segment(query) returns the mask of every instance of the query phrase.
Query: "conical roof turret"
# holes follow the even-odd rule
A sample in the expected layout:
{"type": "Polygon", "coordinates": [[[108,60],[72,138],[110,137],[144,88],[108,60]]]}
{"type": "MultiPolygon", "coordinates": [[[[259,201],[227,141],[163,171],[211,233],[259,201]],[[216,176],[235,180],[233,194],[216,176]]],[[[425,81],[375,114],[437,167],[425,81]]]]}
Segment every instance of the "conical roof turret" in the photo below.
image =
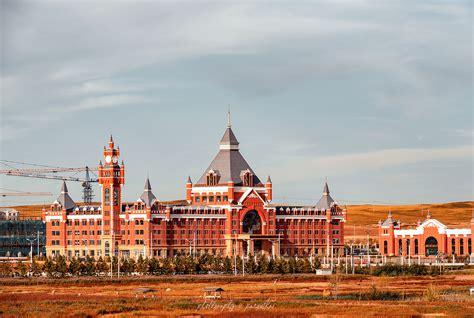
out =
{"type": "Polygon", "coordinates": [[[63,181],[63,183],[61,187],[61,193],[58,197],[56,201],[61,204],[62,207],[67,211],[71,211],[75,209],[76,208],[76,204],[75,203],[70,196],[68,192],[68,189],[65,181],[63,181]]]}
{"type": "Polygon", "coordinates": [[[316,208],[319,210],[323,210],[330,209],[333,204],[334,203],[335,203],[334,199],[330,196],[329,188],[327,182],[326,180],[326,182],[323,189],[323,194],[321,198],[316,205],[316,208]]]}
{"type": "Polygon", "coordinates": [[[139,199],[140,200],[145,203],[147,207],[151,207],[157,199],[156,198],[152,191],[151,184],[148,177],[147,177],[144,188],[144,192],[142,194],[139,199]]]}

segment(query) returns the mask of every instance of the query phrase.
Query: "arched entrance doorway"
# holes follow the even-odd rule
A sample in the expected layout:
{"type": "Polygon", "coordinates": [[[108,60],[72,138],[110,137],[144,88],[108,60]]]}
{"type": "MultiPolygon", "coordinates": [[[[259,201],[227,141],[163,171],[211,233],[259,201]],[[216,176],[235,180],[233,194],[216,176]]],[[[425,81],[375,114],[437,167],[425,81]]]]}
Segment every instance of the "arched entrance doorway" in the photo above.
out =
{"type": "Polygon", "coordinates": [[[438,255],[438,243],[435,237],[428,237],[425,243],[425,251],[426,256],[429,256],[434,255],[434,256],[438,255]]]}
{"type": "Polygon", "coordinates": [[[249,211],[249,213],[248,211],[243,220],[243,233],[250,234],[262,234],[262,229],[260,216],[259,216],[257,211],[253,210],[249,211]]]}

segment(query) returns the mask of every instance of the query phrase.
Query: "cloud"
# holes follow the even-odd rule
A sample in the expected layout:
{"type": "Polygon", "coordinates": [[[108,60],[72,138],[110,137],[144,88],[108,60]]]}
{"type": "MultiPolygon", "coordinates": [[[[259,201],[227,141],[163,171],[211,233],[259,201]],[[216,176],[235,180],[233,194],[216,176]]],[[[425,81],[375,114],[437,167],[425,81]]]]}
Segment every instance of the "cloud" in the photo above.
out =
{"type": "Polygon", "coordinates": [[[362,173],[370,171],[374,173],[382,169],[411,164],[415,164],[427,162],[461,160],[473,160],[473,150],[471,145],[448,148],[413,148],[387,149],[361,153],[353,153],[327,156],[323,157],[309,157],[303,158],[299,157],[295,157],[289,160],[284,163],[267,169],[274,171],[275,179],[279,179],[282,182],[295,182],[304,180],[309,177],[307,171],[330,171],[332,176],[348,176],[355,173],[362,173]]]}

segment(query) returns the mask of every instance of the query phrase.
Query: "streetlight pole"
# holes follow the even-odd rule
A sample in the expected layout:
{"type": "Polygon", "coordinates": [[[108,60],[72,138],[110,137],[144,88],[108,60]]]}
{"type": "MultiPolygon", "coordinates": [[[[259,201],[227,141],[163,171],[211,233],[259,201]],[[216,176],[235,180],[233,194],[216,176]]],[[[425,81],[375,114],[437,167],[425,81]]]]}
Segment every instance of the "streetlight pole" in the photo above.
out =
{"type": "Polygon", "coordinates": [[[33,247],[33,242],[36,241],[36,237],[35,239],[28,239],[27,237],[27,241],[29,241],[30,245],[30,262],[32,265],[33,257],[33,250],[32,245],[33,247]]]}
{"type": "Polygon", "coordinates": [[[368,228],[367,233],[367,248],[368,264],[369,269],[370,267],[370,231],[368,228]]]}

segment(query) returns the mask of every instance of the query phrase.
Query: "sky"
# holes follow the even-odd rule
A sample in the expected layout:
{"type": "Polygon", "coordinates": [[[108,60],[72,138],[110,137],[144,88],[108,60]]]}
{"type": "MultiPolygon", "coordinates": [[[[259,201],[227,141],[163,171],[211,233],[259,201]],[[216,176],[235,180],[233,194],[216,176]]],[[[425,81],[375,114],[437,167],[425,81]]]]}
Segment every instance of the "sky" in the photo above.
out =
{"type": "MultiPolygon", "coordinates": [[[[120,149],[127,173],[123,200],[134,201],[142,194],[145,178],[149,176],[155,195],[161,200],[184,199],[187,175],[197,181],[218,151],[218,144],[226,127],[228,107],[231,108],[233,130],[240,142],[241,152],[261,180],[272,175],[275,203],[314,205],[320,197],[326,177],[333,197],[341,204],[381,203],[386,204],[430,203],[474,200],[473,58],[472,5],[471,1],[212,1],[137,1],[15,1],[1,0],[1,30],[0,159],[62,167],[97,166],[111,133],[120,149]]],[[[60,191],[60,181],[3,176],[0,180],[1,193],[9,190],[53,192],[51,197],[6,197],[0,199],[0,205],[53,202],[60,191]]],[[[81,201],[81,184],[69,181],[68,186],[74,200],[81,201]]]]}

